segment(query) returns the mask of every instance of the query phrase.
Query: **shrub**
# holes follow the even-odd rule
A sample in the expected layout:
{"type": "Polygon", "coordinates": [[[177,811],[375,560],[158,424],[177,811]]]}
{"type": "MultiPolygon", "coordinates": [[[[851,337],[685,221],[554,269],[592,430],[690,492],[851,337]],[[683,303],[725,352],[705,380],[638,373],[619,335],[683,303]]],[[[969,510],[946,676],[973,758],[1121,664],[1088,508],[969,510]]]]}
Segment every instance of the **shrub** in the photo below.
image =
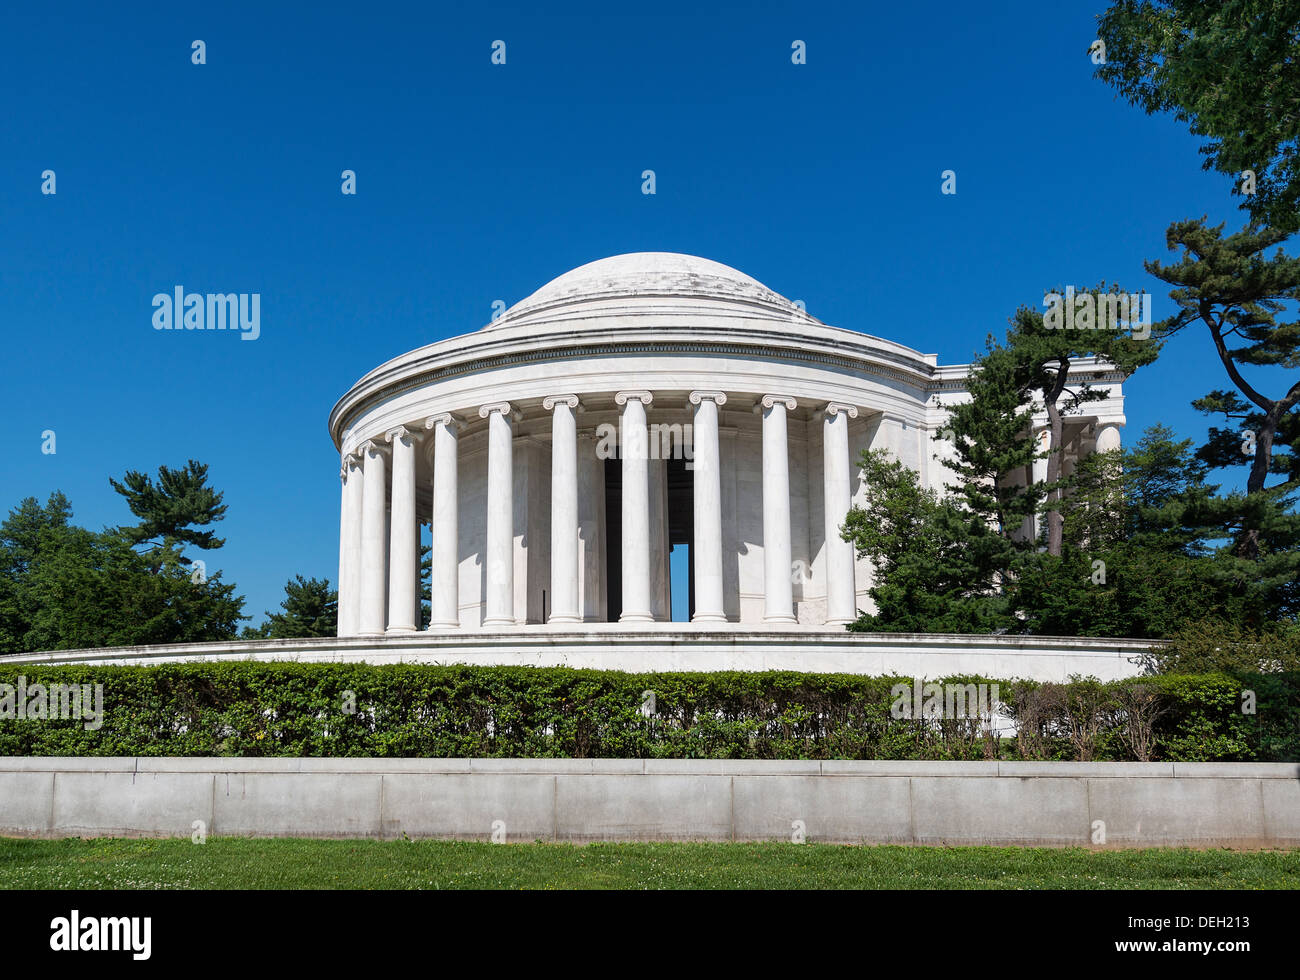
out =
{"type": "Polygon", "coordinates": [[[912,678],[786,672],[630,673],[562,668],[273,663],[243,662],[131,666],[0,666],[0,684],[92,684],[103,685],[104,724],[93,732],[80,720],[0,720],[0,755],[97,756],[520,757],[806,759],[1146,759],[1300,761],[1300,673],[1164,675],[1106,683],[1086,679],[1057,684],[961,677],[944,683],[996,683],[1019,734],[1001,738],[971,719],[897,718],[891,711],[896,683],[911,689],[912,678]]]}

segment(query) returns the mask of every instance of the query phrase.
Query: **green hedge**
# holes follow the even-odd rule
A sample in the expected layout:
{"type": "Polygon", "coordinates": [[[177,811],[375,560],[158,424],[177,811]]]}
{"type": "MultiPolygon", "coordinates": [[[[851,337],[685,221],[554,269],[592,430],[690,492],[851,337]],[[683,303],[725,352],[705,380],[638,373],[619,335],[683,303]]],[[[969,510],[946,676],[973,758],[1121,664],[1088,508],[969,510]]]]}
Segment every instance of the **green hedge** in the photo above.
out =
{"type": "MultiPolygon", "coordinates": [[[[1300,759],[1300,674],[1156,676],[1105,684],[1085,680],[1063,685],[989,679],[1019,722],[1019,734],[995,739],[970,720],[925,721],[891,717],[892,687],[910,678],[784,672],[630,673],[552,668],[237,662],[136,667],[0,666],[0,684],[88,684],[103,684],[103,727],[91,731],[79,720],[0,720],[0,755],[177,756],[522,757],[816,759],[963,759],[1230,760],[1295,761],[1300,759]],[[1254,691],[1255,714],[1242,713],[1243,690],[1254,691]],[[646,692],[653,692],[654,712],[649,714],[646,692]]],[[[980,678],[947,678],[945,682],[978,683],[980,678]]]]}

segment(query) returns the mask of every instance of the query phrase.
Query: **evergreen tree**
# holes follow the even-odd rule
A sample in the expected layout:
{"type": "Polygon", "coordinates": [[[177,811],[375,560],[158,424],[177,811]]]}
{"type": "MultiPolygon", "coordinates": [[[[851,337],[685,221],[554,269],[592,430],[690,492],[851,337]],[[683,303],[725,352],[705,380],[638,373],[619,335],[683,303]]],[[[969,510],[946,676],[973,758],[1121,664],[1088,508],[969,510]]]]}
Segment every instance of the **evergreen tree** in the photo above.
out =
{"type": "Polygon", "coordinates": [[[147,474],[128,470],[122,483],[110,478],[110,485],[125,498],[132,513],[141,519],[138,525],[119,527],[118,532],[132,547],[147,546],[145,552],[154,568],[161,568],[166,561],[165,553],[171,552],[181,564],[190,564],[190,559],[182,554],[182,547],[188,544],[207,551],[223,547],[224,539],[218,538],[214,531],[197,529],[224,519],[226,508],[222,501],[223,494],[207,486],[207,465],[190,459],[182,469],[159,466],[157,485],[147,474]]]}
{"type": "Polygon", "coordinates": [[[950,406],[943,437],[952,439],[954,459],[942,461],[959,478],[955,492],[970,512],[983,517],[1007,543],[1008,553],[1019,546],[1013,538],[1027,519],[1034,516],[1043,491],[1029,480],[1018,484],[1016,477],[1029,471],[1037,449],[1032,434],[1032,411],[1026,389],[1028,374],[1005,348],[997,347],[989,337],[984,354],[973,363],[968,382],[970,400],[950,406]]]}
{"type": "Polygon", "coordinates": [[[328,579],[306,579],[301,575],[296,575],[285,586],[286,597],[281,604],[281,612],[267,612],[267,621],[258,629],[245,628],[243,638],[270,638],[274,639],[337,636],[337,591],[333,590],[328,579]]]}
{"type": "MultiPolygon", "coordinates": [[[[1040,398],[1047,417],[1049,437],[1047,449],[1044,495],[1048,554],[1060,555],[1063,541],[1063,527],[1060,504],[1063,492],[1064,420],[1086,403],[1106,398],[1106,393],[1070,377],[1071,366],[1080,359],[1096,357],[1117,367],[1126,376],[1157,358],[1159,343],[1136,337],[1118,316],[1112,316],[1107,297],[1125,295],[1122,290],[1102,284],[1092,290],[1070,291],[1080,310],[1075,329],[1051,327],[1040,311],[1023,306],[1016,311],[1004,346],[1022,374],[1025,394],[1040,398]]],[[[1059,289],[1057,295],[1070,295],[1059,289]]]]}
{"type": "MultiPolygon", "coordinates": [[[[1261,493],[1272,466],[1273,444],[1279,428],[1289,437],[1297,423],[1292,419],[1282,420],[1300,404],[1300,380],[1290,381],[1281,397],[1268,398],[1244,377],[1239,366],[1300,368],[1300,321],[1280,322],[1277,317],[1286,302],[1300,299],[1300,260],[1286,256],[1279,247],[1270,259],[1262,254],[1288,236],[1277,230],[1248,228],[1224,238],[1221,225],[1209,229],[1204,218],[1172,223],[1166,236],[1169,249],[1183,248],[1181,260],[1172,266],[1149,260],[1145,265],[1149,273],[1176,287],[1170,294],[1180,311],[1155,326],[1159,337],[1169,338],[1197,321],[1206,326],[1222,365],[1237,389],[1260,411],[1251,466],[1246,485],[1247,493],[1261,493]]],[[[1245,526],[1237,545],[1242,558],[1254,558],[1260,547],[1261,527],[1245,526]]],[[[1242,405],[1238,399],[1222,399],[1223,392],[1214,392],[1199,403],[1210,411],[1234,411],[1242,405]]],[[[1208,453],[1212,458],[1220,451],[1218,446],[1208,453]]]]}
{"type": "Polygon", "coordinates": [[[1099,19],[1099,38],[1105,43],[1105,57],[1094,73],[1147,113],[1170,112],[1206,141],[1201,150],[1206,159],[1203,166],[1231,177],[1233,193],[1240,194],[1252,220],[1291,232],[1300,230],[1300,71],[1300,7],[1295,0],[1117,0],[1099,19]],[[1254,174],[1253,188],[1246,172],[1254,174]]]}
{"type": "Polygon", "coordinates": [[[985,633],[1009,627],[1006,598],[999,592],[997,580],[1007,554],[1007,540],[981,516],[969,514],[956,500],[941,500],[934,491],[920,486],[918,473],[881,451],[867,450],[861,458],[866,488],[866,505],[849,510],[842,533],[860,556],[870,558],[875,571],[875,583],[870,591],[877,613],[860,617],[849,629],[858,631],[985,633]]]}
{"type": "Polygon", "coordinates": [[[234,586],[221,583],[219,573],[205,579],[170,556],[156,569],[115,531],[93,532],[71,524],[71,509],[64,495],[55,492],[43,508],[32,497],[23,501],[0,526],[0,652],[20,653],[38,650],[183,642],[232,638],[241,615],[242,599],[234,594],[234,586]]]}

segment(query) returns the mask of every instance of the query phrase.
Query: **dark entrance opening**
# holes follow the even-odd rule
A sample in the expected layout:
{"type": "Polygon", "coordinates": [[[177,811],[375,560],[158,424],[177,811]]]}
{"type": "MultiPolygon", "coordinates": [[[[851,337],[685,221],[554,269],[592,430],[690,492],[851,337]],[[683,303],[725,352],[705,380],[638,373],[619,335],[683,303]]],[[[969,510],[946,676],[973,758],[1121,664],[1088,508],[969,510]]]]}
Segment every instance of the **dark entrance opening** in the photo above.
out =
{"type": "MultiPolygon", "coordinates": [[[[686,550],[686,582],[670,580],[670,594],[676,600],[682,587],[686,586],[685,621],[689,621],[694,611],[694,565],[691,557],[693,550],[693,471],[687,469],[687,461],[683,459],[668,459],[667,464],[667,499],[669,546],[673,549],[684,546],[686,550]]],[[[681,609],[682,604],[679,599],[671,604],[681,609]]],[[[670,618],[677,619],[670,614],[670,618]]]]}
{"type": "MultiPolygon", "coordinates": [[[[666,461],[667,505],[667,539],[663,544],[665,552],[677,547],[685,547],[687,551],[685,566],[688,572],[682,579],[669,578],[670,599],[676,597],[678,602],[669,604],[682,607],[682,590],[685,589],[685,618],[687,622],[694,611],[694,569],[689,557],[693,542],[693,474],[684,459],[670,459],[666,461]]],[[[605,460],[606,572],[608,621],[616,622],[621,614],[622,584],[622,529],[621,525],[622,467],[620,459],[605,460]]]]}
{"type": "Polygon", "coordinates": [[[621,614],[622,585],[621,581],[622,551],[621,517],[622,473],[621,459],[605,459],[605,470],[606,583],[607,589],[607,622],[617,622],[621,614]]]}

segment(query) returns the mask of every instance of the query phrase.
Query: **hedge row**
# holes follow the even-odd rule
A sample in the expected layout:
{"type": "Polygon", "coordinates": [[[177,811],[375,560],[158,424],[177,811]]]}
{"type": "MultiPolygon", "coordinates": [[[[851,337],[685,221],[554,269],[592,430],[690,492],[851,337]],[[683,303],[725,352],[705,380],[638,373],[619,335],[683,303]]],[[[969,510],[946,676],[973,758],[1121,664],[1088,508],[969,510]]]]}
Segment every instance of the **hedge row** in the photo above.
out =
{"type": "MultiPolygon", "coordinates": [[[[238,662],[130,667],[0,666],[0,703],[0,716],[12,715],[20,674],[31,699],[36,684],[102,684],[103,726],[93,730],[77,719],[0,719],[0,755],[175,756],[522,757],[816,759],[1300,760],[1300,674],[1157,676],[1104,684],[1090,680],[1061,685],[987,679],[1018,724],[1018,733],[997,735],[972,719],[895,718],[893,686],[912,683],[910,678],[784,672],[630,673],[552,668],[238,662]]],[[[980,683],[981,678],[947,678],[943,683],[980,683]]]]}

